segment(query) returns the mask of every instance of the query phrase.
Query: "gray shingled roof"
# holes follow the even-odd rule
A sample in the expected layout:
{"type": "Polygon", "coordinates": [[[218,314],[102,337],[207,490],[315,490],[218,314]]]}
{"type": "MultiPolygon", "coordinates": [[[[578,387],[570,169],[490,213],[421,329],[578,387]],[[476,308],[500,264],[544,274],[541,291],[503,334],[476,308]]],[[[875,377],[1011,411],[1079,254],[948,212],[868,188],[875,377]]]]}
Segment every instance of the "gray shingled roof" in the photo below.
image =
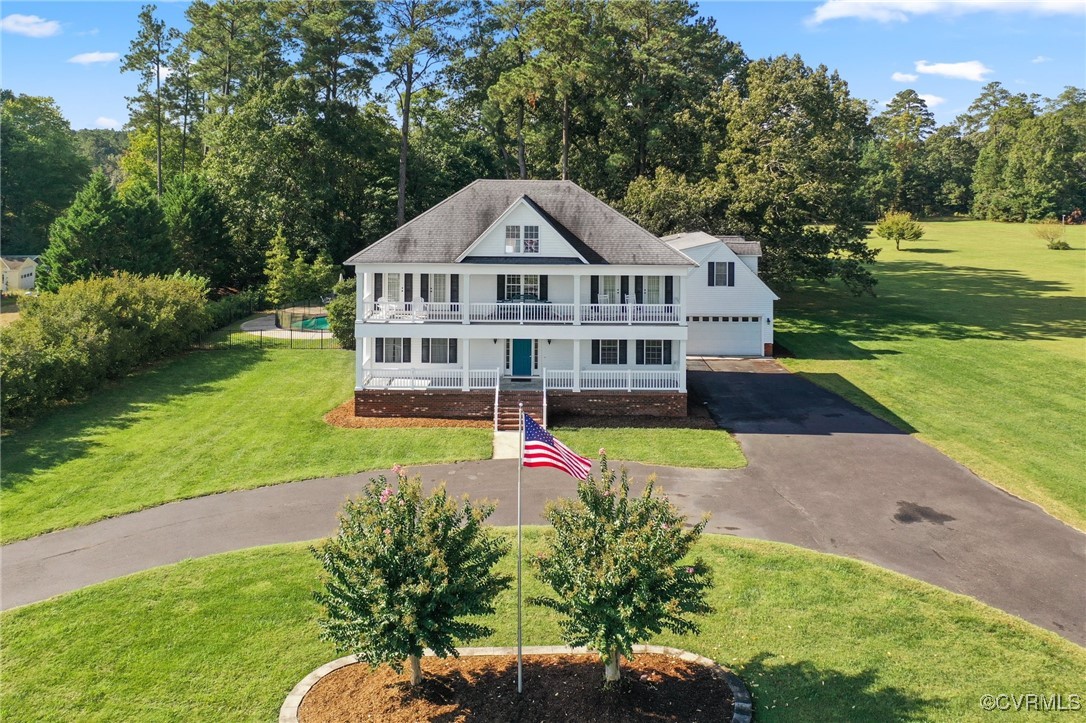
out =
{"type": "Polygon", "coordinates": [[[577,185],[568,181],[477,180],[347,260],[346,264],[389,263],[452,263],[503,213],[522,196],[591,264],[694,265],[691,260],[577,185]]]}
{"type": "Polygon", "coordinates": [[[740,256],[762,256],[761,242],[748,240],[740,236],[714,236],[700,231],[698,232],[683,232],[662,237],[662,240],[670,246],[679,250],[683,250],[700,246],[717,241],[723,242],[735,253],[740,256]]]}

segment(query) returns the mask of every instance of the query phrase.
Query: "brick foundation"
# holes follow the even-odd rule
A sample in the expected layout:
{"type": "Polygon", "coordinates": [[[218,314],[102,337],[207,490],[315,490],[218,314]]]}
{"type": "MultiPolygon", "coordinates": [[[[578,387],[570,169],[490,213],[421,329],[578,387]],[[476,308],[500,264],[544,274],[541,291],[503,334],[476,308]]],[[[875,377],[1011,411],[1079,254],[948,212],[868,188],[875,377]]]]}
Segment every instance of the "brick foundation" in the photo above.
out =
{"type": "Polygon", "coordinates": [[[355,416],[420,417],[456,419],[493,419],[494,391],[453,391],[355,390],[355,416]]]}
{"type": "MultiPolygon", "coordinates": [[[[397,390],[364,390],[355,392],[355,416],[422,417],[457,419],[491,419],[494,413],[493,406],[494,396],[492,391],[419,391],[397,390]]],[[[552,391],[547,393],[548,415],[564,414],[614,417],[632,415],[654,417],[684,417],[687,413],[687,394],[679,392],[654,392],[588,391],[582,392],[552,391]]]]}
{"type": "Polygon", "coordinates": [[[687,416],[687,394],[680,392],[636,392],[614,391],[585,391],[581,392],[553,391],[547,394],[548,415],[562,413],[578,415],[616,417],[620,416],[683,417],[687,416]]]}
{"type": "Polygon", "coordinates": [[[774,357],[774,343],[770,342],[768,343],[764,343],[764,348],[763,355],[767,357],[774,357]]]}

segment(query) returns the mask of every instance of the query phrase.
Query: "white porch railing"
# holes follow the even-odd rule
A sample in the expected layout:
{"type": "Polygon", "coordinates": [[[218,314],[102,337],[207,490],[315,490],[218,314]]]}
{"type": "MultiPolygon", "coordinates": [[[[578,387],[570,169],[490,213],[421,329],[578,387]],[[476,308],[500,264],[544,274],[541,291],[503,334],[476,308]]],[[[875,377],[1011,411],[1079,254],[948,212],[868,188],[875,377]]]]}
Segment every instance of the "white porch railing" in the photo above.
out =
{"type": "MultiPolygon", "coordinates": [[[[461,390],[464,386],[464,369],[456,369],[430,370],[414,368],[404,369],[366,369],[363,374],[363,389],[415,390],[461,390]]],[[[468,389],[490,389],[497,386],[499,374],[498,369],[486,370],[469,369],[467,373],[468,389]]]]}
{"type": "MultiPolygon", "coordinates": [[[[653,391],[679,391],[681,387],[681,376],[684,372],[669,370],[636,371],[632,370],[581,370],[580,375],[580,390],[653,391]]],[[[554,390],[574,390],[575,371],[570,370],[547,370],[546,375],[547,388],[554,390]]]]}
{"type": "Polygon", "coordinates": [[[469,320],[475,322],[526,323],[574,323],[575,305],[571,303],[515,302],[484,302],[470,304],[469,320]]]}
{"type": "Polygon", "coordinates": [[[364,301],[362,307],[362,320],[369,323],[408,322],[462,322],[466,313],[470,322],[568,324],[582,323],[589,324],[675,324],[681,321],[679,304],[581,304],[579,319],[575,303],[515,302],[489,302],[475,303],[414,301],[410,302],[364,301]]]}
{"type": "Polygon", "coordinates": [[[405,302],[363,302],[363,319],[368,322],[418,322],[422,321],[453,322],[460,321],[463,313],[459,302],[427,302],[423,301],[405,302]]]}
{"type": "Polygon", "coordinates": [[[620,323],[630,324],[639,323],[678,323],[680,319],[680,305],[676,304],[586,304],[581,307],[581,323],[607,323],[611,324],[620,323]]]}

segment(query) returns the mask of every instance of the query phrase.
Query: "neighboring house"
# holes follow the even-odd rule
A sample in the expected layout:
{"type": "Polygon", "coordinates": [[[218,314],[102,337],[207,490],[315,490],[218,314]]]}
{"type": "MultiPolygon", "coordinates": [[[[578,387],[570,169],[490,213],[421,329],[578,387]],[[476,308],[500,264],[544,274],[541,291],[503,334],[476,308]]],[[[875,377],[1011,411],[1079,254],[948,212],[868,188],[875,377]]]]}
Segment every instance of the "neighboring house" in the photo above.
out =
{"type": "MultiPolygon", "coordinates": [[[[616,415],[685,416],[689,304],[706,294],[703,271],[689,255],[667,244],[571,182],[560,181],[478,180],[350,258],[358,279],[356,332],[356,415],[491,418],[498,426],[515,428],[517,404],[545,419],[548,412],[616,415]]],[[[771,320],[770,311],[745,311],[771,320]]],[[[737,272],[735,276],[745,289],[748,279],[737,272]]]]}
{"type": "Polygon", "coordinates": [[[35,281],[37,264],[35,256],[2,256],[0,260],[0,266],[2,266],[2,293],[16,293],[33,290],[35,286],[35,281]]]}
{"type": "Polygon", "coordinates": [[[689,232],[662,237],[667,244],[689,256],[699,265],[690,271],[686,284],[687,292],[685,313],[688,326],[688,354],[711,356],[771,356],[773,352],[773,304],[779,297],[758,277],[758,264],[761,253],[761,244],[735,236],[714,236],[701,232],[689,232]]]}

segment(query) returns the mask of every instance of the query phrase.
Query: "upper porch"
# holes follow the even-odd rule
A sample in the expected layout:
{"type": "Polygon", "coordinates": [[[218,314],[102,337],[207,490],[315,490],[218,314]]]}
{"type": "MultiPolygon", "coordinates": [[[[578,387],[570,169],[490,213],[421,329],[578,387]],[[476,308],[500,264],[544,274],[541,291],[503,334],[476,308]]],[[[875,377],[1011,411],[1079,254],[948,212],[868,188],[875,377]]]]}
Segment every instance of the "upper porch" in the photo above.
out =
{"type": "Polygon", "coordinates": [[[457,268],[455,273],[441,268],[418,271],[406,268],[358,272],[359,287],[356,318],[358,324],[399,324],[452,323],[470,324],[633,325],[686,325],[683,273],[644,273],[644,269],[616,269],[611,273],[588,273],[580,268],[561,273],[540,269],[525,268],[519,273],[484,270],[474,273],[457,268]]]}

